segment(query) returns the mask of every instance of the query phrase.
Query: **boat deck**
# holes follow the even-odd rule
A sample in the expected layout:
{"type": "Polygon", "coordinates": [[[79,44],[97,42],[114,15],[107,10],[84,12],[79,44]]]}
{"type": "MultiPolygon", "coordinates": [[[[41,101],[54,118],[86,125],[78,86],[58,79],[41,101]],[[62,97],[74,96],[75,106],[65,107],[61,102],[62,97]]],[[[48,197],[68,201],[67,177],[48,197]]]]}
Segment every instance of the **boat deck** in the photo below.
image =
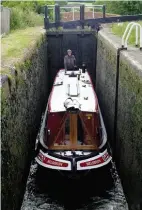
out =
{"type": "Polygon", "coordinates": [[[67,71],[66,75],[65,73],[65,69],[60,69],[55,79],[52,90],[49,100],[49,111],[52,112],[61,112],[66,111],[64,104],[67,99],[70,98],[75,102],[79,103],[80,107],[80,111],[89,112],[96,112],[97,108],[97,104],[98,104],[96,95],[93,88],[92,82],[88,73],[89,72],[82,73],[80,68],[79,72],[78,70],[73,73],[77,75],[75,76],[71,75],[72,71],[67,71]],[[79,79],[77,78],[80,77],[79,79]]]}

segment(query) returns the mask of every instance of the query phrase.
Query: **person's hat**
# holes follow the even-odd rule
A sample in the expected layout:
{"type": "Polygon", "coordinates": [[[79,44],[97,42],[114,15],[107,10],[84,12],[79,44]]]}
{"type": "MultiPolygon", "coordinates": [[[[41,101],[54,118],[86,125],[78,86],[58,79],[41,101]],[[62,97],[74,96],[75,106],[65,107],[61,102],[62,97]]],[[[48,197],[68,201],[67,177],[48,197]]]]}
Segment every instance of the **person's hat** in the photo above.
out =
{"type": "Polygon", "coordinates": [[[67,51],[68,52],[72,52],[69,48],[67,51]]]}

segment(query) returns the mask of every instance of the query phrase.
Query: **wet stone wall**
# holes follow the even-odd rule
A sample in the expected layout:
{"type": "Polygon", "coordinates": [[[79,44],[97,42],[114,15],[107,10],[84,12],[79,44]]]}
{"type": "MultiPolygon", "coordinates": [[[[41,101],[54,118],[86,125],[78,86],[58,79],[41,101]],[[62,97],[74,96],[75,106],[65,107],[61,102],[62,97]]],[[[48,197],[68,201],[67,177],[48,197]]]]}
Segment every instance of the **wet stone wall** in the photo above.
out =
{"type": "Polygon", "coordinates": [[[96,89],[99,102],[104,119],[107,132],[109,136],[109,140],[112,144],[113,141],[114,131],[114,117],[115,103],[116,83],[116,72],[117,52],[117,46],[113,46],[111,42],[111,38],[110,41],[105,34],[103,34],[101,30],[98,35],[97,54],[97,59],[96,78],[96,89]]]}
{"type": "Polygon", "coordinates": [[[142,210],[142,52],[140,53],[141,59],[140,57],[141,62],[139,63],[139,58],[124,52],[121,54],[120,61],[119,81],[118,92],[118,110],[117,131],[116,148],[118,152],[116,154],[116,158],[119,169],[120,167],[120,172],[123,179],[122,181],[126,192],[128,194],[128,198],[130,206],[130,209],[135,210],[142,210]],[[126,56],[130,55],[130,59],[126,56]]]}
{"type": "Polygon", "coordinates": [[[24,61],[20,63],[15,65],[15,68],[10,68],[5,71],[9,72],[8,76],[2,75],[2,85],[1,89],[2,97],[2,104],[1,108],[2,114],[1,120],[2,134],[1,132],[2,140],[1,144],[2,150],[2,210],[16,210],[20,208],[21,203],[24,191],[26,179],[28,173],[30,160],[32,156],[32,152],[34,147],[34,143],[40,122],[43,109],[48,97],[48,84],[47,77],[48,73],[47,62],[47,46],[46,37],[42,32],[40,39],[34,48],[35,49],[29,49],[28,55],[24,61]]]}
{"type": "Polygon", "coordinates": [[[142,53],[139,49],[135,48],[129,46],[127,51],[121,51],[120,53],[118,77],[118,86],[116,84],[116,78],[117,72],[116,68],[117,64],[117,50],[121,45],[121,40],[115,36],[106,28],[104,28],[99,32],[98,39],[97,60],[96,83],[96,87],[97,93],[107,129],[108,133],[109,141],[110,139],[113,148],[115,160],[120,176],[123,186],[124,191],[128,202],[130,210],[138,210],[142,209],[142,58],[142,53]],[[114,125],[116,125],[116,134],[115,136],[114,129],[114,125]],[[117,100],[115,101],[116,94],[118,94],[117,100]],[[116,111],[115,106],[117,102],[116,111]],[[117,91],[116,87],[118,87],[117,91]]]}

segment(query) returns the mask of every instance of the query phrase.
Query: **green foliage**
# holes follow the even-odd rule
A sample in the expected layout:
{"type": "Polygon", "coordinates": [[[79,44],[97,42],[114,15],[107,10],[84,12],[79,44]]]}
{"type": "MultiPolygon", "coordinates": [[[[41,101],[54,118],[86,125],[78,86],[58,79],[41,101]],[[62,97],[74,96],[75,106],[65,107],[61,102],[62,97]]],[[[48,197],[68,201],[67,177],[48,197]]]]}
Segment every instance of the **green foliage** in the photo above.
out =
{"type": "MultiPolygon", "coordinates": [[[[122,37],[126,28],[126,27],[128,24],[128,22],[124,22],[126,23],[116,23],[112,24],[111,29],[111,30],[114,34],[119,36],[122,37]]],[[[136,35],[135,36],[136,31],[135,33],[135,28],[133,29],[128,41],[129,44],[135,45],[136,35]]],[[[142,27],[142,21],[138,21],[138,22],[142,27]]],[[[139,30],[138,33],[140,33],[139,30]]],[[[140,40],[140,37],[139,38],[140,40]]]]}
{"type": "MultiPolygon", "coordinates": [[[[61,6],[67,5],[67,1],[64,0],[63,2],[62,0],[58,2],[57,0],[57,4],[59,4],[61,6]]],[[[56,1],[55,0],[55,2],[56,2],[56,1]]]]}
{"type": "Polygon", "coordinates": [[[11,8],[11,30],[13,30],[21,28],[25,28],[30,26],[34,26],[43,25],[43,15],[40,15],[41,13],[43,14],[44,12],[44,7],[45,5],[54,4],[54,0],[50,1],[26,1],[22,0],[24,1],[6,1],[2,2],[2,5],[5,7],[11,8]]]}
{"type": "Polygon", "coordinates": [[[35,11],[35,3],[32,1],[33,2],[29,1],[5,1],[1,4],[3,4],[3,6],[11,8],[19,8],[25,10],[29,10],[29,9],[33,11],[35,11]]]}
{"type": "Polygon", "coordinates": [[[3,4],[3,6],[11,8],[15,7],[18,8],[25,10],[28,10],[33,11],[40,14],[41,13],[42,13],[44,9],[43,9],[45,5],[50,5],[54,4],[54,0],[50,1],[51,0],[45,1],[26,1],[22,0],[24,1],[5,1],[1,4],[3,4]]]}
{"type": "Polygon", "coordinates": [[[19,8],[13,7],[15,8],[11,8],[11,19],[10,24],[11,22],[11,27],[9,27],[13,30],[23,28],[41,25],[43,25],[43,17],[41,15],[37,14],[36,13],[32,11],[26,10],[25,11],[19,8]]]}
{"type": "Polygon", "coordinates": [[[102,5],[105,4],[106,6],[106,12],[109,13],[124,15],[131,15],[138,14],[142,14],[142,1],[97,1],[95,2],[96,6],[98,3],[99,5],[102,4],[102,5]]]}
{"type": "Polygon", "coordinates": [[[40,13],[38,14],[43,13],[44,13],[44,6],[47,5],[54,5],[55,4],[54,0],[50,1],[51,0],[47,1],[37,1],[33,4],[35,4],[35,12],[40,13]]]}

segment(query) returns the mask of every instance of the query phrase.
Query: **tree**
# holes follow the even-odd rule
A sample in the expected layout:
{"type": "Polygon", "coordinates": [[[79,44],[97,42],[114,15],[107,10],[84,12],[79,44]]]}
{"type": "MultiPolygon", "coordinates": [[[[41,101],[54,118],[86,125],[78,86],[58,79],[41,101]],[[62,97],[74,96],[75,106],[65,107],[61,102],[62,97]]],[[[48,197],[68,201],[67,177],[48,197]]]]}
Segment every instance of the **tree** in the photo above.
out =
{"type": "Polygon", "coordinates": [[[13,8],[19,8],[23,10],[28,10],[28,11],[30,10],[40,14],[41,13],[43,12],[43,9],[45,5],[51,5],[53,4],[54,6],[55,2],[54,0],[50,1],[51,0],[45,1],[27,1],[21,0],[23,1],[6,1],[2,2],[2,5],[6,7],[13,8]]]}
{"type": "Polygon", "coordinates": [[[123,15],[127,15],[142,14],[142,1],[96,1],[95,4],[105,4],[106,6],[106,11],[107,13],[111,13],[123,15]]]}
{"type": "Polygon", "coordinates": [[[63,0],[59,1],[55,0],[55,4],[59,4],[57,5],[62,6],[67,5],[67,1],[65,0],[63,0]]]}

